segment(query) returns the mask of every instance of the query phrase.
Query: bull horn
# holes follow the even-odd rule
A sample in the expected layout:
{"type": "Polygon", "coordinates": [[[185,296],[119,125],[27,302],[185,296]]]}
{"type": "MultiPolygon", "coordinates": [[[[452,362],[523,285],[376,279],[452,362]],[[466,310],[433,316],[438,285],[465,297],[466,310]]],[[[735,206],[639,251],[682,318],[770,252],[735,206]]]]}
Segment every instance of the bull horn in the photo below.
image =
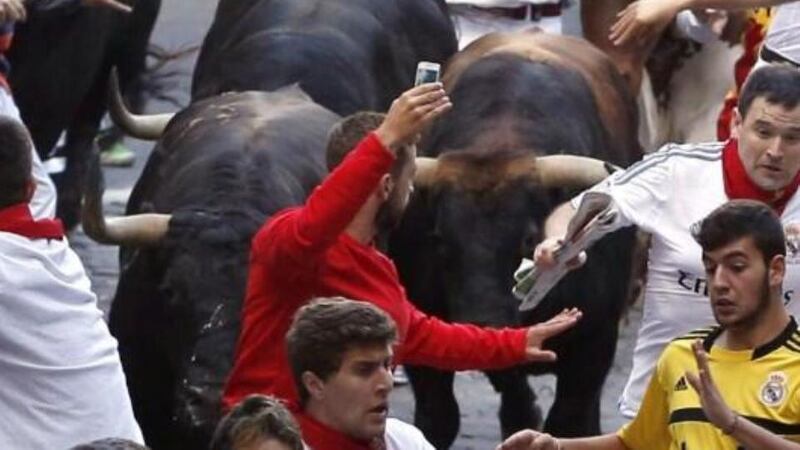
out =
{"type": "Polygon", "coordinates": [[[111,73],[109,85],[109,113],[114,123],[118,126],[127,134],[138,139],[154,141],[160,138],[169,122],[175,114],[173,113],[146,115],[137,115],[130,112],[125,105],[120,89],[117,69],[113,68],[111,73]]]}
{"type": "Polygon", "coordinates": [[[536,158],[536,163],[539,185],[549,188],[584,188],[592,186],[607,178],[610,174],[619,168],[604,161],[588,157],[572,155],[553,155],[536,158]]]}
{"type": "Polygon", "coordinates": [[[99,158],[96,154],[90,164],[87,180],[87,185],[82,208],[82,223],[84,232],[92,239],[103,244],[140,246],[158,244],[167,234],[171,215],[165,214],[142,214],[124,217],[106,218],[102,207],[103,180],[99,164],[99,158]]]}
{"type": "Polygon", "coordinates": [[[415,157],[416,167],[416,171],[414,179],[414,185],[419,188],[429,187],[433,182],[438,165],[438,161],[436,158],[424,157],[415,157]]]}

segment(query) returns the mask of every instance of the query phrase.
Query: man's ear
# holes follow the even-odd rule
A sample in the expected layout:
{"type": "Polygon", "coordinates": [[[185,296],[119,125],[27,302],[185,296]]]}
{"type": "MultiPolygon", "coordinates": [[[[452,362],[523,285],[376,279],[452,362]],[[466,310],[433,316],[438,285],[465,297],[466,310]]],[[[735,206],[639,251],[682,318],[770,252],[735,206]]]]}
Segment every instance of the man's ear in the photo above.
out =
{"type": "Polygon", "coordinates": [[[771,287],[781,287],[783,283],[786,271],[786,267],[785,256],[781,255],[776,255],[771,259],[768,269],[768,277],[769,283],[771,287]]]}
{"type": "Polygon", "coordinates": [[[381,200],[385,200],[389,199],[394,188],[395,184],[394,178],[388,173],[381,177],[379,184],[378,194],[381,200]]]}
{"type": "Polygon", "coordinates": [[[301,377],[301,380],[306,389],[309,393],[311,398],[316,400],[320,400],[324,398],[324,381],[315,374],[309,371],[304,371],[301,377]]]}
{"type": "Polygon", "coordinates": [[[736,106],[733,110],[733,114],[730,126],[730,136],[735,139],[739,139],[741,135],[741,128],[743,125],[743,118],[740,113],[738,108],[736,106]]]}

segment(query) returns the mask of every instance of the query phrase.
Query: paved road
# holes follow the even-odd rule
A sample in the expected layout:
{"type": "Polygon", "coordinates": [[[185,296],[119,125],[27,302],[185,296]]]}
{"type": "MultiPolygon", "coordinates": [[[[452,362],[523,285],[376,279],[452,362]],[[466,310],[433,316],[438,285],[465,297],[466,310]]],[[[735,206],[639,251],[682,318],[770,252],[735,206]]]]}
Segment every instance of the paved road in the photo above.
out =
{"type": "MultiPolygon", "coordinates": [[[[498,400],[487,380],[478,372],[463,372],[456,377],[456,393],[461,409],[461,433],[453,449],[494,449],[500,438],[496,415],[498,400]]],[[[169,0],[163,3],[162,12],[154,34],[154,41],[167,48],[176,50],[187,46],[199,44],[210,23],[216,4],[216,0],[169,0]]],[[[85,262],[102,306],[107,308],[114,293],[118,272],[117,253],[116,248],[97,245],[91,242],[78,230],[72,237],[72,242],[85,262]]],[[[621,325],[621,338],[617,357],[603,395],[603,413],[602,426],[604,431],[613,431],[623,422],[616,411],[615,404],[630,366],[630,357],[635,330],[641,313],[635,309],[627,321],[621,325]]],[[[127,143],[136,150],[139,157],[135,166],[127,169],[104,169],[108,189],[105,198],[107,214],[122,214],[130,190],[141,171],[152,144],[131,140],[127,143]]],[[[392,396],[392,415],[411,422],[413,412],[413,399],[408,386],[396,388],[392,396]]],[[[556,378],[549,376],[530,378],[544,409],[548,409],[552,402],[556,378]]],[[[187,102],[191,71],[194,64],[193,57],[180,62],[179,67],[184,73],[177,81],[174,92],[183,102],[187,102]]],[[[151,113],[174,110],[170,104],[154,103],[148,106],[151,113]]]]}

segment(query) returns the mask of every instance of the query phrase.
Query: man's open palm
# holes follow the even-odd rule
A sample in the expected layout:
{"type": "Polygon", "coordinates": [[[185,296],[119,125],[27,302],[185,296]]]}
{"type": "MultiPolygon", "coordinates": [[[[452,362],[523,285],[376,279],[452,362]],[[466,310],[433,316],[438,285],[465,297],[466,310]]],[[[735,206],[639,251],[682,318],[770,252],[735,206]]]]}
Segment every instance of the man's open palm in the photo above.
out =
{"type": "Polygon", "coordinates": [[[537,324],[528,328],[527,339],[526,357],[528,361],[535,362],[548,362],[555,361],[557,357],[554,351],[542,349],[544,341],[551,337],[555,336],[573,327],[582,318],[582,312],[575,307],[570,309],[566,309],[546,322],[537,324]]]}

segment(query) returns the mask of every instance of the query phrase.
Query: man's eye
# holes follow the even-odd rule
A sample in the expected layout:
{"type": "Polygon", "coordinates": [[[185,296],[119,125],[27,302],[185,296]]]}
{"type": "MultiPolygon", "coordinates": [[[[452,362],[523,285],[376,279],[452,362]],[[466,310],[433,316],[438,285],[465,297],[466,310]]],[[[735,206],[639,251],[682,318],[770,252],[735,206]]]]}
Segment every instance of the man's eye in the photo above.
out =
{"type": "Polygon", "coordinates": [[[739,273],[745,270],[746,269],[746,265],[742,264],[734,264],[730,266],[733,272],[739,273]]]}
{"type": "Polygon", "coordinates": [[[369,365],[359,365],[356,369],[356,373],[361,376],[368,376],[374,371],[375,367],[375,366],[371,364],[369,365]]]}
{"type": "Polygon", "coordinates": [[[764,129],[757,129],[756,132],[759,137],[763,138],[767,138],[771,137],[771,133],[768,130],[764,129]]]}

